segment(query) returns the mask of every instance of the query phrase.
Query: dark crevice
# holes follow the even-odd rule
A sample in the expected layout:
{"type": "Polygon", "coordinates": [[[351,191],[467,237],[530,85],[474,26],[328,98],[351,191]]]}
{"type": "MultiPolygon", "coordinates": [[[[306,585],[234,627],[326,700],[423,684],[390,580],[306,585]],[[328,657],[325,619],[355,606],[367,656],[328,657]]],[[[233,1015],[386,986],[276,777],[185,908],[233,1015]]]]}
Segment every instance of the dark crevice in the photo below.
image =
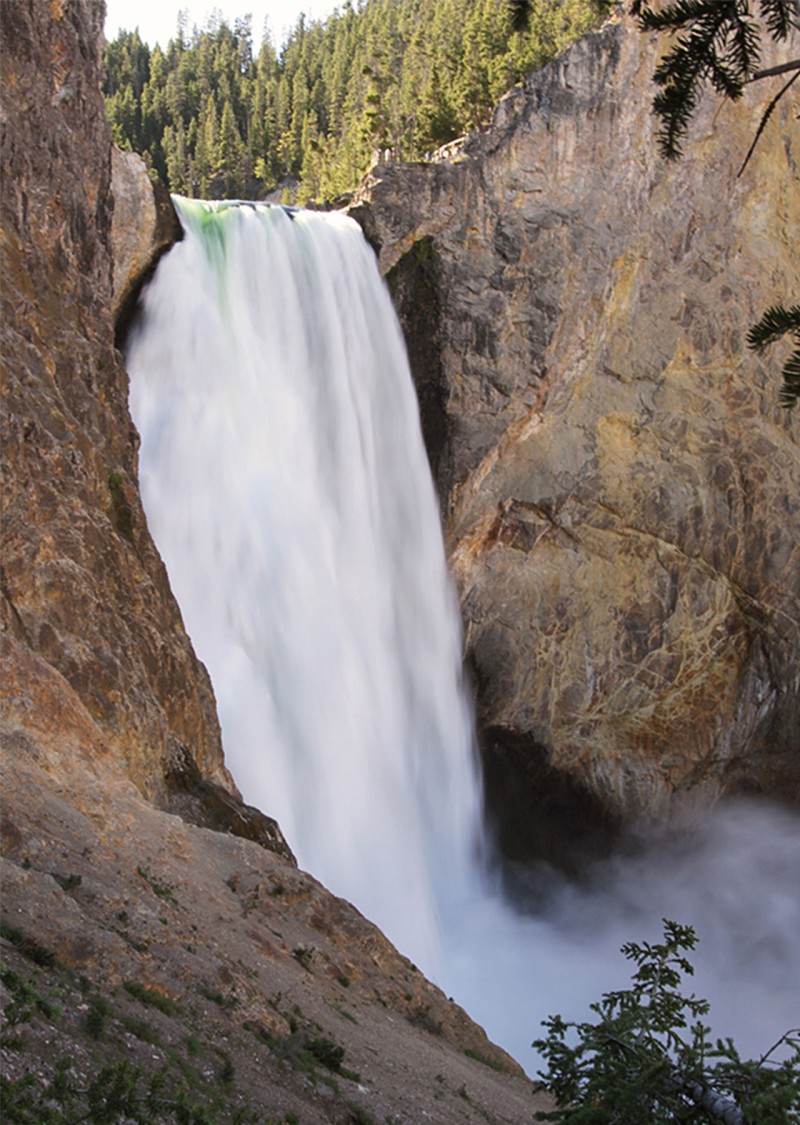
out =
{"type": "Polygon", "coordinates": [[[437,486],[441,505],[444,511],[450,486],[443,473],[449,430],[446,408],[446,391],[441,355],[440,326],[440,259],[432,238],[426,237],[416,242],[387,275],[387,281],[405,339],[411,371],[418,399],[423,437],[433,478],[437,486]]]}
{"type": "Polygon", "coordinates": [[[512,885],[524,872],[549,867],[567,876],[578,877],[598,859],[609,855],[621,838],[623,823],[601,801],[576,779],[552,765],[547,751],[533,736],[498,726],[489,726],[481,732],[480,739],[484,776],[486,819],[499,855],[499,862],[512,885]]]}

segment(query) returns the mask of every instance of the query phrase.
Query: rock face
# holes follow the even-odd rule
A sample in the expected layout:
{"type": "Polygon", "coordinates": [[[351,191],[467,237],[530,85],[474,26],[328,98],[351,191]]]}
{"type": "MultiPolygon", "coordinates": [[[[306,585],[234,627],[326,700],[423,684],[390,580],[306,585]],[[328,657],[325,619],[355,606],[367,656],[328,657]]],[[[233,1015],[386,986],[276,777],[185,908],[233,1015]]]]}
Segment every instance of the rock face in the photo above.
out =
{"type": "Polygon", "coordinates": [[[99,45],[104,14],[102,4],[2,4],[4,54],[3,329],[3,628],[55,668],[76,691],[141,792],[163,804],[168,800],[167,774],[187,756],[205,778],[234,789],[223,762],[212,690],[207,676],[191,650],[162,565],[150,538],[137,492],[137,437],[127,411],[127,377],[113,344],[111,222],[111,148],[102,106],[99,45]]]}
{"type": "Polygon", "coordinates": [[[770,93],[753,89],[739,105],[702,102],[683,161],[668,165],[657,156],[649,107],[657,45],[617,18],[505,97],[489,129],[468,138],[455,162],[425,166],[383,165],[374,169],[352,211],[375,246],[405,325],[465,617],[467,655],[475,674],[489,798],[500,802],[501,836],[513,855],[537,851],[536,793],[574,830],[574,819],[663,817],[677,800],[709,801],[724,791],[760,791],[800,800],[800,457],[797,416],[778,407],[778,352],[763,363],[745,349],[746,330],[771,303],[792,301],[798,290],[797,232],[800,227],[800,132],[791,125],[797,107],[784,98],[741,178],[736,176],[770,93]]]}
{"type": "Polygon", "coordinates": [[[138,154],[112,147],[112,191],[114,203],[111,233],[113,268],[112,314],[117,325],[117,336],[123,335],[136,306],[138,295],[144,282],[150,278],[160,257],[183,236],[181,225],[166,188],[158,181],[151,180],[143,160],[138,154]]]}

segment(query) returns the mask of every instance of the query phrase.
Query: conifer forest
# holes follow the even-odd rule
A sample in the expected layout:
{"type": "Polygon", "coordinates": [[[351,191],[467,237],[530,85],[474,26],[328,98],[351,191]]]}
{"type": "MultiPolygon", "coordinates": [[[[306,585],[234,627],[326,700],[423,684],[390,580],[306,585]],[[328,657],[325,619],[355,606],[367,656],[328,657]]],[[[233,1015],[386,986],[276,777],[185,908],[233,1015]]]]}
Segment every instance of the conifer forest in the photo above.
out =
{"type": "Polygon", "coordinates": [[[199,29],[182,16],[166,50],[144,43],[136,30],[124,31],[106,47],[106,107],[116,145],[139,152],[172,192],[200,198],[270,198],[300,204],[334,201],[355,187],[377,153],[393,159],[422,160],[485,120],[503,93],[599,21],[608,10],[607,0],[544,0],[533,7],[525,28],[517,27],[508,0],[348,0],[324,21],[309,22],[302,16],[278,49],[267,26],[259,39],[246,14],[231,26],[218,16],[199,29]]]}

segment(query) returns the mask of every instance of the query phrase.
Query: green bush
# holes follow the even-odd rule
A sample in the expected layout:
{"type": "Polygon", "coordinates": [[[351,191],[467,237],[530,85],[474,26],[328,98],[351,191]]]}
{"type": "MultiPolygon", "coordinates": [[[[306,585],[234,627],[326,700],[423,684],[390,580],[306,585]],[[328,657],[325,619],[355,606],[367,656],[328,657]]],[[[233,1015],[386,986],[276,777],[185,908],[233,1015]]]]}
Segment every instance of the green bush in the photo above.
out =
{"type": "Polygon", "coordinates": [[[636,966],[630,989],[607,993],[590,1008],[598,1018],[596,1022],[567,1022],[558,1014],[543,1022],[548,1037],[534,1041],[548,1067],[541,1075],[544,1087],[554,1095],[558,1109],[535,1114],[537,1120],[583,1125],[657,1125],[674,1122],[713,1123],[728,1125],[797,1125],[800,1121],[800,1028],[787,1033],[758,1060],[742,1060],[731,1039],[712,1041],[710,1028],[702,1022],[709,1010],[708,1002],[680,993],[681,978],[694,972],[684,953],[693,949],[697,940],[694,929],[664,919],[664,941],[654,944],[627,943],[622,954],[636,966]],[[778,1061],[779,1048],[786,1050],[789,1057],[778,1061]]]}

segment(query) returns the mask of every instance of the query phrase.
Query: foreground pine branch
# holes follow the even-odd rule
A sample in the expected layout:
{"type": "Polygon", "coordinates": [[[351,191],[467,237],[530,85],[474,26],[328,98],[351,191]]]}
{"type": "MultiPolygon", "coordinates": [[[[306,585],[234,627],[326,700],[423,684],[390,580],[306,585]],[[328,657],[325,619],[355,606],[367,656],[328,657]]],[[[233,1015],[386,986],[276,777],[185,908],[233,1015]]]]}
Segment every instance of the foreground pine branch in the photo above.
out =
{"type": "MultiPolygon", "coordinates": [[[[654,80],[659,89],[653,100],[653,111],[660,120],[658,139],[660,150],[667,159],[679,159],[704,84],[709,83],[717,94],[732,100],[739,100],[747,84],[790,71],[800,72],[800,58],[778,66],[760,69],[761,29],[752,12],[749,0],[676,0],[659,9],[642,6],[640,0],[632,5],[642,31],[668,32],[676,36],[674,44],[656,68],[654,80]]],[[[784,41],[797,23],[798,9],[797,0],[760,0],[759,12],[768,33],[775,41],[784,41]]],[[[776,103],[790,86],[789,82],[776,97],[776,103]]]]}
{"type": "Polygon", "coordinates": [[[768,309],[759,321],[750,330],[747,338],[748,346],[761,353],[785,335],[790,335],[794,344],[794,349],[782,369],[783,385],[780,396],[782,404],[787,407],[793,406],[800,396],[800,305],[795,305],[787,309],[782,306],[775,306],[768,309]]]}
{"type": "MultiPolygon", "coordinates": [[[[643,0],[633,0],[631,12],[637,17],[641,31],[667,32],[677,36],[675,43],[656,68],[653,78],[659,88],[651,106],[659,121],[658,143],[662,155],[669,160],[679,158],[705,82],[710,83],[717,94],[734,101],[740,98],[747,84],[782,75],[790,75],[766,106],[738,174],[743,173],[777,105],[800,75],[800,58],[766,68],[759,67],[762,30],[751,13],[750,0],[674,0],[657,10],[643,5],[643,0]]],[[[785,333],[793,334],[795,348],[782,369],[781,404],[789,409],[800,399],[800,314],[797,306],[787,310],[781,306],[769,309],[748,334],[748,345],[760,352],[785,333]],[[777,334],[770,332],[780,322],[777,334]]],[[[800,6],[797,0],[759,0],[759,14],[766,32],[775,41],[787,40],[791,30],[800,28],[800,6]]]]}

